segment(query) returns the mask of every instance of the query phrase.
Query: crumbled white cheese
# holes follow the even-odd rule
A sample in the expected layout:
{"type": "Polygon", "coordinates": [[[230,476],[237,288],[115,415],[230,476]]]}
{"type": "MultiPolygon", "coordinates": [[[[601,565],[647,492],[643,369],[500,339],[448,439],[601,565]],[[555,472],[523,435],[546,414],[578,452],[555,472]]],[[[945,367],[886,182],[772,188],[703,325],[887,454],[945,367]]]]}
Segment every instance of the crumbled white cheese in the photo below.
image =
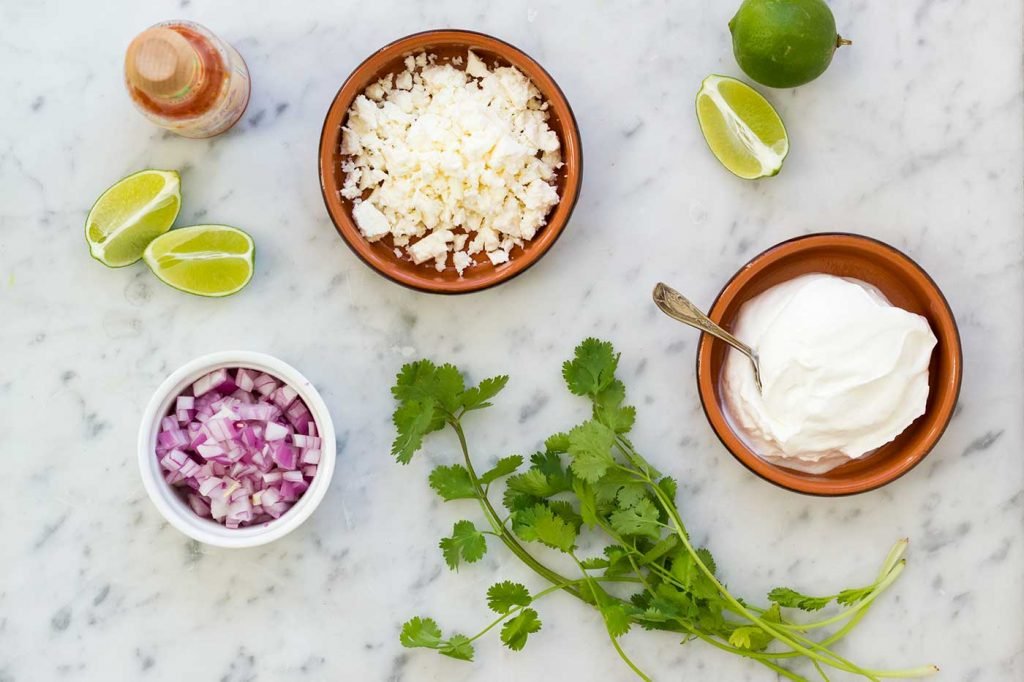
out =
{"type": "Polygon", "coordinates": [[[431,259],[435,260],[435,267],[439,272],[444,269],[449,249],[448,244],[454,240],[454,234],[449,230],[442,229],[431,233],[410,246],[408,251],[415,264],[421,264],[431,259]]]}
{"type": "Polygon", "coordinates": [[[460,275],[473,261],[473,255],[483,252],[494,265],[509,261],[510,250],[535,236],[560,198],[553,184],[561,161],[559,138],[548,124],[548,105],[532,82],[514,67],[490,67],[472,51],[467,52],[464,71],[461,58],[442,64],[435,56],[422,53],[405,58],[405,71],[380,78],[357,97],[348,113],[341,142],[345,180],[341,194],[354,202],[353,217],[362,234],[372,242],[390,233],[396,248],[405,250],[417,265],[432,260],[439,271],[447,267],[447,254],[454,251],[453,264],[460,275]]]}
{"type": "Polygon", "coordinates": [[[453,254],[453,264],[460,276],[463,274],[464,270],[470,266],[473,262],[473,258],[464,251],[458,250],[453,254]]]}
{"type": "Polygon", "coordinates": [[[367,239],[372,242],[378,240],[391,232],[391,226],[385,215],[381,212],[369,201],[361,201],[353,207],[353,217],[360,230],[367,239]]]}

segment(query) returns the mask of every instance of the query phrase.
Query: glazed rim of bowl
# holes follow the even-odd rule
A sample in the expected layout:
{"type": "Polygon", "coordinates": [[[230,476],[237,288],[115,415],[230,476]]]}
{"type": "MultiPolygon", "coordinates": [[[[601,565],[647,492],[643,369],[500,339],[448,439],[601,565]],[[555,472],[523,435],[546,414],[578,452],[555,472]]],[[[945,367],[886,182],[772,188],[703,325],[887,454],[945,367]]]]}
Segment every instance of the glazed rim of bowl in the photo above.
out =
{"type": "Polygon", "coordinates": [[[140,472],[149,498],[168,522],[183,534],[206,544],[229,548],[251,547],[266,544],[282,537],[301,525],[314,512],[326,493],[333,475],[336,457],[336,444],[333,423],[326,405],[316,388],[298,370],[273,356],[249,351],[224,351],[201,356],[187,363],[168,376],[155,391],[143,414],[138,437],[138,452],[140,472]],[[231,529],[213,520],[198,516],[164,478],[156,453],[156,442],[161,419],[168,414],[174,400],[198,378],[216,369],[240,367],[261,371],[294,388],[309,409],[322,442],[321,458],[316,475],[305,492],[293,506],[279,518],[262,524],[231,529]]]}
{"type": "Polygon", "coordinates": [[[328,213],[337,230],[351,250],[366,264],[378,273],[403,286],[428,293],[455,294],[469,293],[490,288],[522,274],[540,259],[558,239],[569,220],[579,198],[583,171],[582,146],[578,127],[572,108],[558,84],[538,62],[515,46],[487,34],[467,30],[439,29],[411,34],[385,45],[365,59],[346,79],[332,101],[327,113],[321,133],[318,158],[321,192],[328,213]],[[437,48],[444,49],[455,47],[469,49],[497,57],[522,71],[534,84],[548,103],[557,125],[551,125],[561,142],[563,167],[558,171],[560,200],[550,212],[546,223],[523,249],[515,248],[509,262],[496,266],[485,263],[477,264],[486,270],[463,278],[439,279],[429,264],[415,265],[398,261],[381,247],[383,242],[371,243],[360,233],[351,216],[348,203],[340,197],[339,149],[342,126],[354,99],[382,75],[394,70],[387,65],[408,55],[437,48]]]}
{"type": "Polygon", "coordinates": [[[845,464],[825,474],[809,474],[774,465],[759,457],[730,426],[720,391],[721,370],[726,351],[723,344],[702,333],[698,344],[697,363],[698,392],[703,409],[715,434],[734,458],[759,477],[785,489],[814,496],[844,496],[870,491],[897,479],[918,464],[935,446],[947,428],[958,400],[962,379],[962,350],[958,328],[950,306],[938,286],[922,267],[904,253],[880,240],[851,233],[832,232],[806,235],[779,243],[751,259],[726,284],[716,298],[709,312],[711,318],[728,329],[744,303],[772,286],[800,275],[818,272],[859,279],[880,288],[893,304],[925,316],[937,338],[929,369],[929,395],[925,413],[893,440],[869,455],[845,464]],[[879,272],[887,272],[888,282],[873,281],[845,271],[856,254],[864,263],[872,262],[879,272]],[[817,261],[817,267],[800,267],[801,256],[818,250],[846,252],[850,256],[845,266],[842,257],[817,261]],[[913,305],[911,299],[926,301],[927,306],[913,305]]]}

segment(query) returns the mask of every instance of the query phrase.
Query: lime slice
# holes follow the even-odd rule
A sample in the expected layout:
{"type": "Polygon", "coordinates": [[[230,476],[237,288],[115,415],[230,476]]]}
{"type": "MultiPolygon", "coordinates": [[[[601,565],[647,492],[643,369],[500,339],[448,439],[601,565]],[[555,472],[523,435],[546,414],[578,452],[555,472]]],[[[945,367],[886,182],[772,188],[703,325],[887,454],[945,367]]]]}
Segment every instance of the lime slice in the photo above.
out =
{"type": "Polygon", "coordinates": [[[145,249],[144,259],[157,277],[174,288],[193,294],[212,297],[220,297],[232,294],[243,288],[251,279],[254,268],[254,243],[250,236],[237,228],[221,225],[199,225],[172,230],[154,239],[145,249]]]}
{"type": "Polygon", "coordinates": [[[733,78],[711,75],[703,81],[696,100],[697,117],[703,134],[713,153],[728,170],[741,178],[750,179],[773,176],[778,173],[789,150],[789,141],[782,120],[769,102],[751,87],[733,78]]]}
{"type": "Polygon", "coordinates": [[[92,256],[109,267],[123,267],[138,261],[147,245],[155,238],[169,230],[178,214],[181,204],[180,177],[177,171],[143,170],[122,179],[106,190],[93,205],[86,220],[85,234],[92,256]]]}

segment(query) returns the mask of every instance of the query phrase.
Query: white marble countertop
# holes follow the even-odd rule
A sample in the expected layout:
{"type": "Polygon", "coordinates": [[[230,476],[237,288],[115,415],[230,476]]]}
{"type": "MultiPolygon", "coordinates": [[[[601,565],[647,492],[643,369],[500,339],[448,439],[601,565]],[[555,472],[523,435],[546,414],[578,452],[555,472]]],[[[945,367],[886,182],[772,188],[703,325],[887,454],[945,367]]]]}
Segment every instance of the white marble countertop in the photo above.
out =
{"type": "MultiPolygon", "coordinates": [[[[520,654],[483,640],[473,665],[398,646],[397,626],[411,615],[429,612],[450,628],[468,630],[487,619],[481,592],[498,576],[540,583],[497,547],[481,563],[454,575],[445,568],[435,542],[466,510],[440,504],[424,484],[430,461],[442,461],[454,444],[441,436],[408,468],[389,458],[392,374],[411,355],[454,361],[477,377],[508,370],[513,380],[496,409],[473,424],[471,436],[494,456],[525,450],[581,415],[581,405],[562,389],[558,366],[584,335],[608,337],[623,353],[624,379],[641,411],[634,439],[654,462],[681,480],[680,506],[695,535],[711,546],[733,591],[754,597],[779,583],[836,589],[869,577],[894,539],[910,536],[909,570],[840,650],[856,660],[886,666],[937,662],[943,680],[1003,682],[1024,679],[1024,387],[1021,6],[1017,0],[978,3],[833,1],[841,31],[855,40],[821,80],[797,90],[769,93],[788,124],[793,149],[780,177],[754,184],[734,179],[708,154],[693,117],[693,95],[708,72],[738,75],[726,29],[734,2],[306,2],[272,3],[172,1],[87,3],[0,2],[0,86],[5,100],[0,142],[0,447],[7,484],[0,500],[0,681],[79,680],[629,680],[594,612],[562,594],[541,605],[544,631],[520,654]],[[649,302],[650,285],[663,278],[706,305],[737,267],[764,248],[797,234],[836,229],[870,234],[905,250],[929,270],[950,299],[964,337],[965,379],[958,414],[938,447],[918,469],[882,490],[846,499],[812,499],[773,488],[738,466],[716,441],[699,408],[692,374],[696,334],[659,316],[649,302]],[[540,265],[503,287],[455,300],[410,292],[376,276],[344,246],[324,212],[316,177],[316,149],[324,112],[341,81],[371,51],[409,32],[448,25],[490,32],[527,50],[555,76],[575,108],[584,139],[586,174],[582,197],[565,235],[540,265]],[[199,546],[168,526],[146,499],[136,467],[135,436],[143,404],[167,373],[198,354],[231,347],[268,351],[297,366],[321,388],[339,429],[339,465],[328,497],[312,519],[292,535],[263,549],[229,551],[199,546]],[[181,168],[185,198],[179,224],[214,221],[244,226],[258,241],[258,271],[246,291],[225,301],[190,298],[158,283],[142,265],[109,271],[90,259],[80,231],[91,201],[115,179],[143,167],[181,168]],[[138,30],[171,16],[200,21],[233,43],[249,62],[255,89],[244,123],[210,142],[180,139],[155,129],[133,110],[120,82],[123,48],[138,30]]],[[[770,680],[774,677],[751,663],[663,634],[634,632],[623,643],[657,680],[770,680]]]]}

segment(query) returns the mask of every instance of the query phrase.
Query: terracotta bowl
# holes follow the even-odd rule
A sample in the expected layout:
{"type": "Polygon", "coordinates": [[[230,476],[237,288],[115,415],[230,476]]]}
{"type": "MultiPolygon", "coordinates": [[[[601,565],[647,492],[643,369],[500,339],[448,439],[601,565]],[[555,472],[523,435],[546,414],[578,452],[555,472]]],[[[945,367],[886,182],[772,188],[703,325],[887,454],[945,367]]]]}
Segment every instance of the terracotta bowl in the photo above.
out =
{"type": "Polygon", "coordinates": [[[739,438],[727,421],[719,383],[728,346],[702,333],[697,352],[698,393],[711,427],[732,455],[752,472],[774,484],[796,492],[822,496],[840,496],[865,492],[889,483],[913,468],[930,452],[944,432],[954,412],[962,380],[962,353],[958,330],[952,311],[937,285],[919,265],[895,248],[876,240],[852,234],[824,233],[797,238],[774,246],[747,263],[724,287],[708,313],[713,320],[731,330],[742,304],[771,287],[807,273],[822,273],[858,279],[878,287],[894,305],[926,317],[938,341],[932,356],[929,374],[930,391],[925,413],[895,439],[868,456],[849,462],[824,474],[808,474],[772,465],[759,457],[739,438]]]}
{"type": "Polygon", "coordinates": [[[548,73],[529,56],[512,46],[488,35],[463,30],[434,30],[407,36],[380,49],[363,62],[348,78],[336,95],[326,115],[319,146],[320,183],[327,210],[339,233],[353,251],[367,264],[385,277],[410,288],[433,293],[456,294],[481,290],[508,280],[529,268],[552,246],[566,226],[579,195],[582,176],[582,151],[579,131],[572,111],[563,93],[548,73]],[[556,183],[560,201],[549,214],[547,223],[524,248],[511,251],[509,262],[494,267],[482,252],[461,278],[452,266],[438,273],[430,263],[419,265],[395,256],[390,236],[372,244],[361,235],[352,217],[352,203],[339,195],[344,179],[340,149],[342,127],[353,101],[368,86],[386,74],[404,71],[403,61],[407,55],[427,51],[446,61],[459,54],[464,58],[470,48],[488,64],[513,65],[530,78],[550,105],[548,123],[560,139],[564,165],[558,173],[556,183]]]}

